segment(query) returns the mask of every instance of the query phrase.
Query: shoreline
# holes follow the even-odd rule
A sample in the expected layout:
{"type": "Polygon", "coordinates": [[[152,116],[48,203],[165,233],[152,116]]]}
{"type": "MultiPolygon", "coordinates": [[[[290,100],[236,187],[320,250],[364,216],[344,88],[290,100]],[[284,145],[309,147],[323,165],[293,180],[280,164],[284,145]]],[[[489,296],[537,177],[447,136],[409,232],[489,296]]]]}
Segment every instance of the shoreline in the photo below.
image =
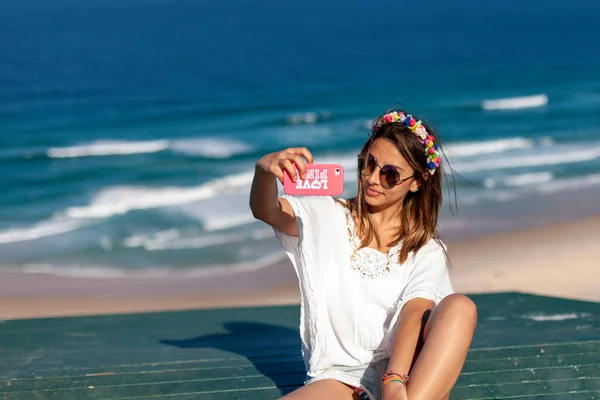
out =
{"type": "Polygon", "coordinates": [[[158,277],[89,278],[61,276],[39,273],[0,273],[0,320],[31,318],[93,315],[182,310],[205,308],[213,308],[287,304],[299,304],[299,291],[296,276],[290,261],[283,261],[257,270],[238,271],[232,274],[223,274],[204,277],[177,275],[158,277]]]}
{"type": "Polygon", "coordinates": [[[492,235],[453,244],[449,251],[453,264],[451,275],[455,291],[470,294],[514,291],[586,301],[600,302],[600,215],[593,215],[582,219],[513,232],[492,235]]]}
{"type": "MultiPolygon", "coordinates": [[[[232,307],[299,304],[299,292],[297,278],[290,262],[286,260],[260,269],[202,277],[178,275],[156,278],[92,278],[70,277],[39,273],[0,273],[0,320],[145,312],[232,307]]],[[[476,238],[446,240],[452,264],[450,274],[456,292],[469,294],[513,291],[591,301],[600,301],[600,234],[600,214],[576,220],[516,231],[491,234],[476,238]]]]}

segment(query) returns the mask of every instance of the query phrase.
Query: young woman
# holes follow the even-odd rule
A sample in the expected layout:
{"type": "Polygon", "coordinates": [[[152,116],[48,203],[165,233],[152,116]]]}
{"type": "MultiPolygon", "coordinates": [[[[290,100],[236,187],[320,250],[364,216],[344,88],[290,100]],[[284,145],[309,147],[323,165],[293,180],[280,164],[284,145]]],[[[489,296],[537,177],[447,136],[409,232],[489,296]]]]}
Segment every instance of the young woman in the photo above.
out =
{"type": "Polygon", "coordinates": [[[305,385],[284,397],[288,400],[307,399],[314,400],[325,399],[441,400],[447,398],[460,373],[470,346],[477,319],[476,307],[469,298],[454,293],[449,277],[446,250],[437,233],[438,214],[442,201],[442,164],[437,136],[425,124],[403,111],[389,111],[375,120],[371,136],[358,155],[358,185],[356,197],[346,200],[323,196],[302,197],[278,196],[277,179],[282,181],[284,170],[295,179],[304,177],[307,163],[313,163],[313,157],[307,148],[291,148],[266,155],[257,162],[250,198],[250,206],[255,217],[272,226],[294,266],[300,282],[301,298],[300,334],[307,375],[305,385]]]}

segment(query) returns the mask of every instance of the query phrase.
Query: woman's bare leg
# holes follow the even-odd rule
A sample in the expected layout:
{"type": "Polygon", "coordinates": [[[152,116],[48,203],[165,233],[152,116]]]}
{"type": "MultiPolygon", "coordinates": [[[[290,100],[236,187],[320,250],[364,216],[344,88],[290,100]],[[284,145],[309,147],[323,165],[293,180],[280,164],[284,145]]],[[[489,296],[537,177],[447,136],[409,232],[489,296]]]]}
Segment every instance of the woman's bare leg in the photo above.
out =
{"type": "Polygon", "coordinates": [[[334,379],[324,379],[301,387],[286,395],[280,400],[329,400],[333,399],[348,400],[356,400],[359,398],[355,394],[352,388],[334,379]]]}
{"type": "Polygon", "coordinates": [[[464,364],[472,339],[477,322],[477,312],[475,304],[466,296],[454,294],[443,299],[433,310],[423,330],[423,346],[410,372],[410,379],[407,389],[408,399],[413,400],[427,400],[446,399],[457,380],[464,364]]]}

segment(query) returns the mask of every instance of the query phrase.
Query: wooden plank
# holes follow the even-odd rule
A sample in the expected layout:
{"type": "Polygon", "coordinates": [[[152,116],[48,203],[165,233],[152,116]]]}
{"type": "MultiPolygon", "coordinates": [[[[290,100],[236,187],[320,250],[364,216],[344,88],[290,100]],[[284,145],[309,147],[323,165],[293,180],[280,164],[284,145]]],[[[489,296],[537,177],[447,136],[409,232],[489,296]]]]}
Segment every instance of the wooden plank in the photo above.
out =
{"type": "MultiPolygon", "coordinates": [[[[8,400],[47,399],[76,400],[95,399],[276,399],[301,385],[304,377],[304,365],[300,355],[300,342],[298,333],[299,311],[297,306],[243,308],[106,316],[6,321],[0,325],[0,398],[8,400]]],[[[582,399],[600,398],[600,304],[512,293],[472,296],[480,311],[478,329],[462,373],[451,395],[452,399],[582,399]]]]}
{"type": "Polygon", "coordinates": [[[194,379],[172,379],[166,378],[151,382],[138,382],[124,381],[94,386],[85,381],[63,388],[8,391],[6,396],[7,400],[44,398],[48,400],[69,399],[80,399],[113,398],[122,397],[124,393],[129,397],[149,398],[155,395],[170,395],[180,393],[189,393],[223,395],[244,393],[250,390],[273,389],[277,387],[296,386],[298,382],[302,380],[304,373],[299,374],[289,374],[277,375],[274,385],[273,376],[267,377],[261,374],[249,376],[235,377],[223,376],[216,379],[208,379],[201,377],[194,379]]]}

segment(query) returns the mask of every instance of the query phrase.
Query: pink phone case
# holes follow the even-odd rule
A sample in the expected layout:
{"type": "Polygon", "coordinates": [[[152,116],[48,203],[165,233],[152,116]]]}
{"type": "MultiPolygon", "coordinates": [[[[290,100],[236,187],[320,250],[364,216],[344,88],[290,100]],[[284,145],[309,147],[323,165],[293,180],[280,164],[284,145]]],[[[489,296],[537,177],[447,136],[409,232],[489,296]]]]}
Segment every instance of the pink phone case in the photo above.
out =
{"type": "Polygon", "coordinates": [[[303,196],[313,196],[322,195],[339,196],[343,193],[344,171],[342,166],[338,164],[307,164],[307,169],[306,180],[299,179],[294,183],[286,170],[284,170],[284,181],[283,185],[285,194],[303,196]]]}

